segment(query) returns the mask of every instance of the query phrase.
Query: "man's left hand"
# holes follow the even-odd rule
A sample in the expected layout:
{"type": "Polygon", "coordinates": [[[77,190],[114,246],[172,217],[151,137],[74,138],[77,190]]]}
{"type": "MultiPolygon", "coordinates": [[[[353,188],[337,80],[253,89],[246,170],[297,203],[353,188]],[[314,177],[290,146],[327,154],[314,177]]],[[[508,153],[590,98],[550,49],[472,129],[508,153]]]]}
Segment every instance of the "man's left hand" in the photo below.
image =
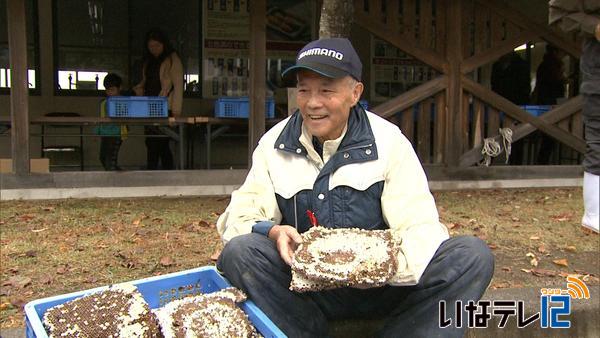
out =
{"type": "Polygon", "coordinates": [[[302,238],[294,227],[287,225],[275,225],[269,230],[268,237],[276,242],[277,248],[281,257],[285,262],[287,264],[291,266],[294,252],[298,245],[302,242],[302,238]]]}

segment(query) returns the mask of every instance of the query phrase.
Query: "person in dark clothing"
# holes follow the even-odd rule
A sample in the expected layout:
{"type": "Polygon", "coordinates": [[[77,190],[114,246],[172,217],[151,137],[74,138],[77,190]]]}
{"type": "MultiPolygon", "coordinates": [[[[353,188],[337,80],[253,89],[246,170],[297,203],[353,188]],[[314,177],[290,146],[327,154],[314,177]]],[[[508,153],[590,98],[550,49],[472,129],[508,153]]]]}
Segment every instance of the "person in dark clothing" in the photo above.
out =
{"type": "Polygon", "coordinates": [[[549,44],[548,44],[542,61],[538,67],[536,73],[536,104],[543,105],[556,105],[558,98],[564,97],[565,91],[566,79],[564,75],[564,66],[562,60],[562,52],[557,48],[549,44]]]}
{"type": "MultiPolygon", "coordinates": [[[[142,81],[133,88],[137,95],[152,96],[163,96],[168,97],[169,107],[169,116],[176,117],[181,116],[183,88],[183,67],[179,57],[171,45],[165,33],[157,29],[152,29],[146,35],[144,46],[142,81]]],[[[154,170],[159,169],[159,161],[163,170],[174,169],[174,161],[169,145],[169,137],[155,137],[163,134],[158,127],[145,127],[145,134],[151,136],[146,138],[147,154],[147,169],[154,170]]]]}
{"type": "Polygon", "coordinates": [[[501,95],[512,102],[517,105],[524,105],[529,103],[529,96],[531,89],[528,63],[519,56],[518,53],[514,51],[503,56],[496,62],[492,65],[491,86],[493,91],[501,95]]]}
{"type": "MultiPolygon", "coordinates": [[[[517,52],[514,51],[503,56],[492,65],[491,86],[493,91],[509,100],[516,105],[524,105],[529,104],[531,87],[530,83],[529,66],[528,62],[522,59],[517,52]]],[[[522,164],[524,148],[524,140],[517,140],[511,147],[510,164],[517,165],[522,164]]]]}
{"type": "MultiPolygon", "coordinates": [[[[553,105],[557,104],[557,99],[563,97],[565,93],[565,86],[567,81],[564,75],[564,66],[562,60],[562,52],[557,48],[548,43],[542,62],[538,67],[536,74],[536,87],[534,91],[535,103],[539,105],[553,105]]],[[[540,146],[536,159],[536,163],[545,165],[550,164],[550,158],[555,147],[556,142],[552,137],[540,132],[539,134],[541,139],[540,146]]]]}

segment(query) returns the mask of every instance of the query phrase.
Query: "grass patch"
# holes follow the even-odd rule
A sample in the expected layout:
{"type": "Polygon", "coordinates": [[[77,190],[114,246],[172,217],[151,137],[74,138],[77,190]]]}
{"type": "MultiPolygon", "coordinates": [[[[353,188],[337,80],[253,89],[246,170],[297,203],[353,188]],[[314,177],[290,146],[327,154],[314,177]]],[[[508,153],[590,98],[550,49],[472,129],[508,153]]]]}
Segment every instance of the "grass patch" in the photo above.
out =
{"type": "MultiPolygon", "coordinates": [[[[0,302],[0,328],[23,326],[22,306],[28,301],[50,296],[213,264],[209,256],[221,245],[214,226],[218,216],[228,204],[229,198],[205,197],[188,198],[77,199],[44,201],[20,201],[2,202],[0,210],[0,271],[1,277],[0,302]]],[[[598,236],[583,232],[580,225],[583,207],[581,189],[511,189],[435,193],[435,197],[442,222],[448,226],[452,235],[474,235],[486,240],[496,256],[496,269],[491,288],[563,285],[566,274],[578,274],[590,284],[598,284],[599,265],[598,260],[599,245],[598,236]],[[534,258],[537,266],[531,265],[534,258]]]]}

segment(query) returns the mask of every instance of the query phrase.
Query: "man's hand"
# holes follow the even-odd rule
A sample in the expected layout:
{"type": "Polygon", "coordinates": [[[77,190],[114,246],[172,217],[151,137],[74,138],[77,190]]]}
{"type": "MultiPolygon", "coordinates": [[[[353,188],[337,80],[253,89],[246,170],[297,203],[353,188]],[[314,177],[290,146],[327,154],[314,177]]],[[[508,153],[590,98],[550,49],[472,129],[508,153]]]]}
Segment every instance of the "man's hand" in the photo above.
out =
{"type": "Polygon", "coordinates": [[[294,252],[298,245],[302,242],[302,238],[294,227],[287,225],[275,225],[269,230],[268,237],[276,242],[277,247],[281,257],[287,264],[291,266],[294,252]]]}
{"type": "Polygon", "coordinates": [[[598,42],[599,40],[600,42],[600,23],[596,25],[595,32],[595,36],[598,42]]]}

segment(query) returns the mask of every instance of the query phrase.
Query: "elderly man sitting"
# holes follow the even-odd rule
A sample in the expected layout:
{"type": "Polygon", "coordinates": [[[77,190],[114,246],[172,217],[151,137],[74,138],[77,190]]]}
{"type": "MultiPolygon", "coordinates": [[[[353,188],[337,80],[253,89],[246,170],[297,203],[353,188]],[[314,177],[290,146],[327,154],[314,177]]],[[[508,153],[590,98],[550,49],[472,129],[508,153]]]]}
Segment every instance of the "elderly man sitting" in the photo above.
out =
{"type": "Polygon", "coordinates": [[[328,335],[328,319],[388,318],[380,332],[382,336],[396,337],[407,335],[413,337],[464,336],[466,323],[441,329],[438,321],[440,301],[447,302],[446,317],[455,318],[455,301],[478,301],[489,284],[493,271],[493,256],[484,242],[474,237],[449,237],[445,226],[440,223],[434,200],[428,188],[426,176],[410,143],[396,126],[361,107],[358,103],[364,88],[361,82],[362,63],[348,39],[333,38],[312,41],[299,52],[296,65],[283,72],[284,79],[296,78],[298,111],[272,128],[263,136],[254,152],[251,169],[243,185],[232,194],[231,202],[218,221],[218,229],[226,245],[216,265],[233,284],[241,289],[290,337],[322,337],[328,335]],[[306,210],[313,210],[321,225],[330,228],[360,228],[368,230],[390,229],[398,242],[397,273],[382,287],[343,287],[325,291],[302,293],[290,291],[291,267],[294,251],[302,239],[300,235],[311,227],[306,210]]]}

